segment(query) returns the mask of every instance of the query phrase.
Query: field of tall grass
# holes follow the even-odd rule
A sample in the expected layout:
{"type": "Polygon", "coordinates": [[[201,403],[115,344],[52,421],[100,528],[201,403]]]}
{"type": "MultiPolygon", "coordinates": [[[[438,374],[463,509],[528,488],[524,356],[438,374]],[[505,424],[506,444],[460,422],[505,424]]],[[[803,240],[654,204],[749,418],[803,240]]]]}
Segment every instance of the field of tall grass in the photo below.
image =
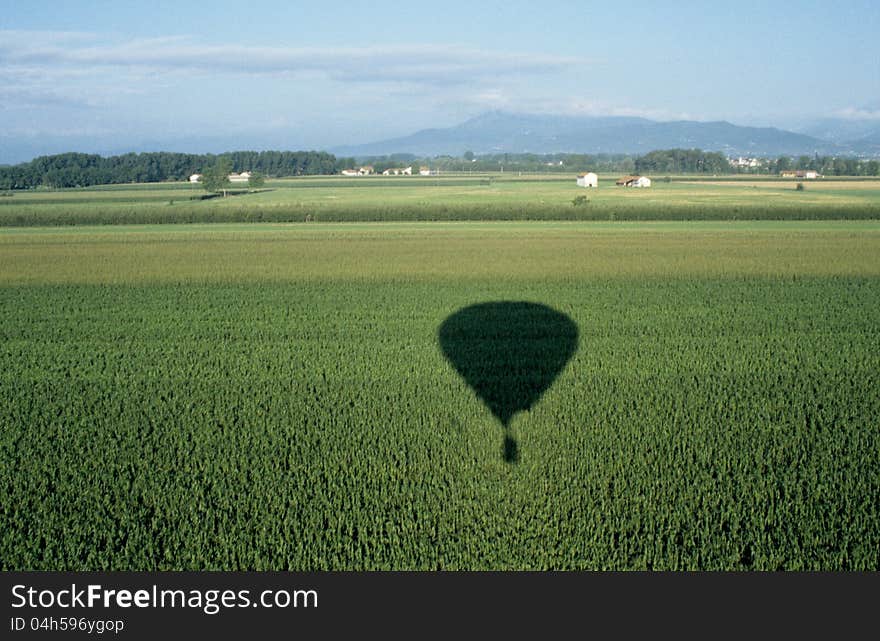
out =
{"type": "Polygon", "coordinates": [[[0,485],[0,564],[4,570],[278,569],[575,569],[880,570],[880,222],[739,222],[716,223],[500,223],[118,226],[0,230],[0,485]]]}

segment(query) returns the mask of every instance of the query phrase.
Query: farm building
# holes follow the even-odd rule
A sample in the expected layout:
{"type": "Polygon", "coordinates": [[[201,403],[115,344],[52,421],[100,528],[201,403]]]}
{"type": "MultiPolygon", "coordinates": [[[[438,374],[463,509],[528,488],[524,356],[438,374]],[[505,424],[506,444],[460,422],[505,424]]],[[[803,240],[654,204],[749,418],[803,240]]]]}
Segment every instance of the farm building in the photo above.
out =
{"type": "Polygon", "coordinates": [[[233,183],[237,183],[248,182],[252,175],[250,171],[245,171],[240,173],[230,173],[228,176],[229,181],[233,183]]]}
{"type": "Polygon", "coordinates": [[[371,175],[375,173],[375,168],[371,165],[366,165],[368,166],[363,166],[357,169],[350,168],[341,170],[341,175],[346,176],[358,176],[371,175]]]}
{"type": "Polygon", "coordinates": [[[629,175],[621,178],[616,181],[616,185],[627,187],[642,187],[646,188],[651,186],[651,179],[645,176],[639,176],[629,175]]]}
{"type": "Polygon", "coordinates": [[[785,170],[780,173],[781,177],[786,178],[815,179],[816,179],[820,176],[816,170],[785,170]]]}
{"type": "MultiPolygon", "coordinates": [[[[232,183],[237,183],[248,182],[252,175],[251,172],[245,171],[240,173],[230,173],[228,176],[228,180],[232,183]]],[[[189,183],[197,183],[201,182],[202,174],[195,173],[189,177],[189,183]]]]}
{"type": "Polygon", "coordinates": [[[583,187],[591,187],[595,188],[598,187],[598,179],[597,174],[591,172],[586,173],[577,175],[577,185],[583,187]]]}
{"type": "Polygon", "coordinates": [[[383,171],[381,175],[412,175],[412,166],[404,168],[389,168],[383,171]]]}
{"type": "Polygon", "coordinates": [[[739,168],[756,168],[762,166],[763,162],[759,158],[751,157],[743,157],[741,156],[737,158],[729,158],[728,161],[731,166],[739,168]]]}

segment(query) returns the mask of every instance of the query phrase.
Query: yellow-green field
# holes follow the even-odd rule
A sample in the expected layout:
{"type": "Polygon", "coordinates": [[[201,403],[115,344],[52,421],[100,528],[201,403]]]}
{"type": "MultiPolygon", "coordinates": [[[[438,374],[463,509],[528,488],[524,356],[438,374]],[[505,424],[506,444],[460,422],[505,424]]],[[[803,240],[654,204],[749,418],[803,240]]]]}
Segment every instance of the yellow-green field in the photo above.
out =
{"type": "Polygon", "coordinates": [[[290,282],[339,279],[364,282],[497,279],[534,281],[640,277],[675,278],[714,276],[880,276],[880,221],[776,222],[775,221],[736,222],[581,223],[569,222],[267,224],[79,227],[69,228],[17,228],[0,232],[0,251],[3,257],[0,284],[242,282],[257,281],[290,282]]]}
{"type": "Polygon", "coordinates": [[[614,186],[614,177],[603,176],[597,189],[578,188],[573,177],[497,175],[489,176],[458,175],[431,177],[300,178],[269,181],[265,190],[206,200],[200,187],[188,184],[124,185],[77,190],[16,192],[0,199],[0,226],[214,222],[253,222],[459,220],[593,220],[880,219],[880,180],[832,180],[802,181],[806,188],[797,192],[794,180],[694,180],[687,177],[666,182],[658,176],[650,189],[628,189],[614,186]],[[585,203],[573,204],[578,195],[587,197],[585,203]]]}

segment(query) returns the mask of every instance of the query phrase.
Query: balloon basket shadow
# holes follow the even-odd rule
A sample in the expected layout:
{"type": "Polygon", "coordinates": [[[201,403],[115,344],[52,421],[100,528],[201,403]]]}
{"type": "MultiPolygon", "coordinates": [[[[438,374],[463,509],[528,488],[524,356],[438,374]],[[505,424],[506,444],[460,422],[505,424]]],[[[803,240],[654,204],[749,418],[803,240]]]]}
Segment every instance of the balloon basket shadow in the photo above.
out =
{"type": "Polygon", "coordinates": [[[513,464],[518,462],[519,458],[519,454],[517,441],[509,434],[505,434],[502,454],[505,462],[513,464]]]}

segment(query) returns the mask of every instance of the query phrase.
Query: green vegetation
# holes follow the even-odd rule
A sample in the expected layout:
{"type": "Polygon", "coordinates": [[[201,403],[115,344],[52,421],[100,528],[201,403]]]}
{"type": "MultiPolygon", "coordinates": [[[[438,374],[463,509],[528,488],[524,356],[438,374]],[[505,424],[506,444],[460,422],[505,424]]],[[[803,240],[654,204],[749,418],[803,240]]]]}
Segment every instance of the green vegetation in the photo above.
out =
{"type": "MultiPolygon", "coordinates": [[[[880,162],[876,159],[861,159],[852,157],[812,156],[764,158],[755,166],[732,166],[723,154],[695,149],[664,149],[649,152],[643,155],[611,154],[580,154],[566,153],[544,154],[523,153],[519,154],[504,153],[484,154],[469,157],[467,152],[460,158],[445,156],[425,159],[409,154],[372,157],[361,160],[373,165],[380,171],[386,167],[427,164],[444,172],[524,172],[556,175],[584,172],[631,174],[635,172],[652,174],[683,173],[708,176],[745,174],[753,176],[778,177],[780,171],[787,169],[812,169],[827,177],[857,176],[862,177],[880,177],[880,162]]],[[[348,159],[347,166],[355,165],[354,159],[348,159]]]]}
{"type": "Polygon", "coordinates": [[[0,167],[0,189],[65,188],[139,182],[151,183],[172,180],[181,181],[214,165],[220,159],[230,162],[234,171],[257,171],[276,176],[291,176],[333,174],[338,170],[335,157],[324,152],[304,151],[265,151],[261,152],[237,151],[216,156],[212,154],[190,154],[163,152],[135,153],[106,157],[93,154],[69,153],[39,157],[29,162],[7,167],[0,167]]]}
{"type": "MultiPolygon", "coordinates": [[[[0,426],[0,563],[4,570],[576,568],[880,570],[880,223],[858,222],[326,224],[12,229],[0,231],[0,426]],[[577,326],[577,346],[542,396],[509,418],[508,431],[474,392],[480,375],[450,364],[439,338],[443,323],[478,304],[518,300],[549,308],[577,326]],[[507,456],[507,438],[516,439],[516,457],[507,456]]],[[[253,196],[268,205],[282,188],[253,196]]],[[[823,198],[819,184],[803,193],[802,198],[823,198]]],[[[684,194],[699,194],[698,187],[671,183],[684,194]]],[[[300,191],[325,194],[320,184],[300,191]]]]}
{"type": "Polygon", "coordinates": [[[248,180],[248,185],[249,189],[257,189],[262,188],[265,184],[265,177],[259,172],[253,171],[251,175],[248,180]]]}
{"type": "Polygon", "coordinates": [[[808,190],[796,193],[793,181],[749,179],[699,180],[693,177],[679,177],[667,182],[656,180],[650,189],[626,189],[613,186],[617,175],[601,175],[599,188],[589,191],[589,206],[572,207],[573,200],[584,193],[573,177],[505,174],[456,174],[433,177],[309,177],[266,181],[264,190],[231,198],[203,200],[200,186],[186,183],[104,186],[99,188],[16,192],[13,197],[0,199],[0,227],[16,226],[225,222],[325,222],[501,220],[618,221],[681,220],[793,220],[880,219],[880,180],[812,180],[808,190]]]}
{"type": "MultiPolygon", "coordinates": [[[[426,165],[443,172],[476,173],[501,172],[556,174],[569,174],[584,171],[627,174],[635,172],[654,174],[685,173],[700,175],[720,175],[740,173],[775,176],[784,169],[813,169],[826,176],[880,177],[880,161],[845,157],[816,156],[812,157],[765,159],[756,167],[732,167],[721,153],[689,149],[654,150],[643,156],[620,154],[488,154],[479,156],[467,151],[462,158],[450,157],[418,158],[411,154],[396,154],[365,159],[339,158],[325,152],[305,151],[233,151],[218,156],[231,162],[233,171],[257,171],[271,177],[331,175],[360,164],[372,164],[380,174],[386,168],[426,165]]],[[[0,166],[0,190],[18,190],[42,188],[65,188],[140,182],[180,181],[215,164],[218,155],[151,152],[107,157],[92,154],[70,153],[39,157],[29,162],[11,166],[0,166]]]]}
{"type": "Polygon", "coordinates": [[[717,152],[704,152],[698,149],[672,149],[653,151],[636,159],[634,164],[636,173],[641,174],[683,174],[687,173],[710,174],[726,174],[733,173],[733,169],[724,154],[717,152]]]}
{"type": "Polygon", "coordinates": [[[232,170],[232,162],[227,158],[217,158],[215,164],[205,169],[201,177],[201,185],[210,195],[222,191],[224,196],[231,185],[229,178],[229,174],[232,170]]]}

